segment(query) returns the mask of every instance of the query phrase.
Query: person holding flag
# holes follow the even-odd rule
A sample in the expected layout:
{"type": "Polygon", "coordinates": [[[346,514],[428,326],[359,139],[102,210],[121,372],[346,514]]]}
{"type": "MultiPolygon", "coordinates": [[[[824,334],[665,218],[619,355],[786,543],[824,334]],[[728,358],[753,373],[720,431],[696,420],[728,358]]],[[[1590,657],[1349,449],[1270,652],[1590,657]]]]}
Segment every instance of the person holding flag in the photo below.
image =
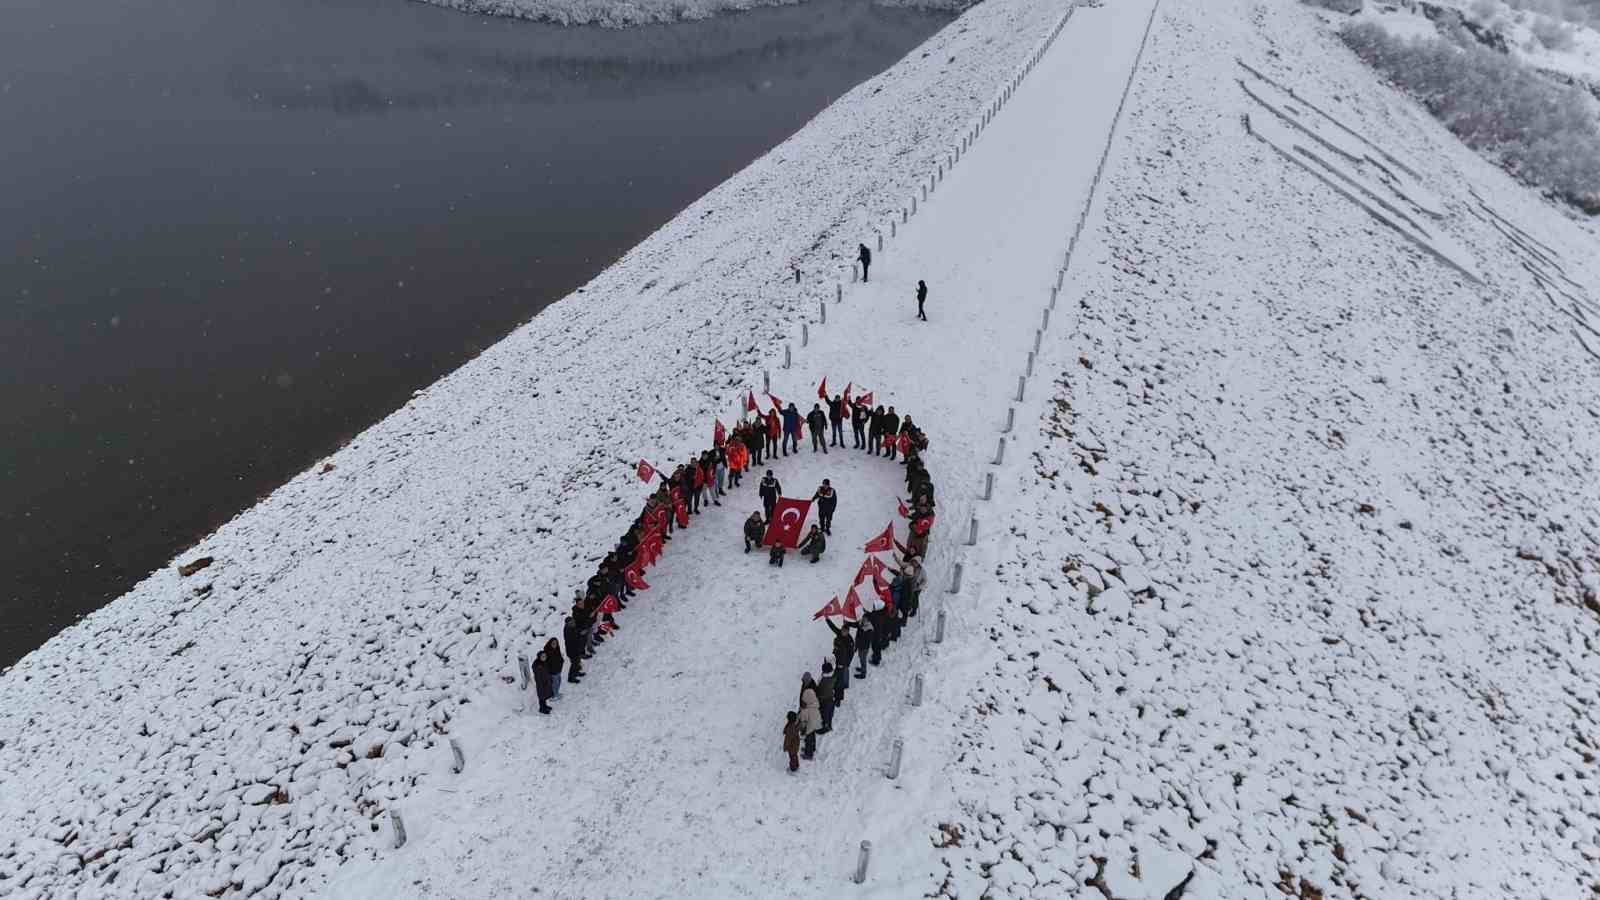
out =
{"type": "Polygon", "coordinates": [[[841,397],[836,396],[832,400],[828,400],[828,419],[831,427],[830,432],[830,446],[841,447],[843,443],[843,420],[849,414],[845,403],[841,397]]]}
{"type": "Polygon", "coordinates": [[[895,460],[900,426],[900,419],[891,405],[883,419],[882,437],[885,456],[891,460],[895,460]]]}
{"type": "Polygon", "coordinates": [[[782,451],[784,456],[789,455],[791,446],[797,454],[802,423],[802,418],[795,404],[791,402],[782,412],[782,451]]]}
{"type": "Polygon", "coordinates": [[[777,407],[769,411],[766,417],[766,456],[769,461],[777,458],[779,454],[779,440],[782,433],[782,426],[777,407]]]}
{"type": "Polygon", "coordinates": [[[851,405],[847,398],[846,402],[850,407],[851,422],[854,441],[854,449],[867,449],[867,427],[871,417],[871,410],[869,406],[858,399],[851,405]]]}

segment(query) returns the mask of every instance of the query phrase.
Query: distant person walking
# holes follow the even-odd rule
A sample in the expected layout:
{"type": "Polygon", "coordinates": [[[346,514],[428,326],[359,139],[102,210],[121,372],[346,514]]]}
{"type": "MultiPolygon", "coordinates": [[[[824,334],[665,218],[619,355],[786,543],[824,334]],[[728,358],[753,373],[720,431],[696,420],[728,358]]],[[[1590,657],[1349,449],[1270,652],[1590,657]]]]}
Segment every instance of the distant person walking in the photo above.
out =
{"type": "Polygon", "coordinates": [[[870,249],[864,244],[860,244],[858,251],[858,257],[862,270],[862,280],[865,284],[868,280],[868,274],[872,259],[872,255],[870,249]]]}
{"type": "Polygon", "coordinates": [[[919,279],[916,296],[918,309],[918,318],[924,322],[928,321],[924,310],[924,306],[928,292],[925,281],[919,279]]]}

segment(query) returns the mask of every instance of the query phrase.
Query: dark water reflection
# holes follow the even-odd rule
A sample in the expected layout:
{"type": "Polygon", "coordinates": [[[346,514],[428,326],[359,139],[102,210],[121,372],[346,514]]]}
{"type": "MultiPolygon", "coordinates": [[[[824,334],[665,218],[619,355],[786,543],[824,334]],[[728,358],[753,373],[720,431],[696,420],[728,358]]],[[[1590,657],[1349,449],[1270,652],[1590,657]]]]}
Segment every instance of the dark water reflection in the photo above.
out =
{"type": "Polygon", "coordinates": [[[7,664],[165,562],[174,553],[592,275],[695,198],[788,135],[843,91],[887,66],[947,21],[947,17],[876,7],[862,0],[824,0],[697,23],[619,31],[568,29],[468,16],[399,0],[132,1],[116,4],[16,0],[0,33],[0,526],[0,664],[7,664]]]}

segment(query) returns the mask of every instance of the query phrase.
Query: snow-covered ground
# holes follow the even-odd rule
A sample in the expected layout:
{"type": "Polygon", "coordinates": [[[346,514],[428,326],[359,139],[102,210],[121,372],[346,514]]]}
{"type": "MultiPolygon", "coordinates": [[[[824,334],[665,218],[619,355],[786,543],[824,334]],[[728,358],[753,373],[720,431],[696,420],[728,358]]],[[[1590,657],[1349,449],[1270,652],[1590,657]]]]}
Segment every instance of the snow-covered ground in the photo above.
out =
{"type": "Polygon", "coordinates": [[[0,894],[96,896],[255,892],[263,896],[871,896],[1169,898],[1591,896],[1600,859],[1596,481],[1597,365],[1581,341],[1596,284],[1594,234],[1484,162],[1353,58],[1312,10],[1292,0],[1116,0],[1081,8],[948,175],[935,174],[1066,6],[989,0],[664,228],[608,271],[185,555],[217,561],[188,579],[165,569],[0,677],[0,894]],[[774,467],[795,495],[830,476],[844,493],[830,556],[775,573],[735,545],[753,494],[697,520],[650,573],[652,585],[550,718],[518,713],[514,658],[552,630],[571,590],[639,506],[638,457],[664,465],[699,447],[765,369],[778,396],[809,404],[819,377],[876,391],[927,429],[940,506],[923,615],[865,683],[855,684],[816,760],[791,777],[778,750],[781,716],[829,637],[808,615],[849,583],[860,541],[891,519],[899,469],[881,460],[803,453],[774,467]],[[1240,88],[1240,58],[1283,85],[1316,88],[1316,105],[1418,172],[1431,230],[1468,257],[1475,284],[1244,128],[1261,105],[1240,88]],[[894,219],[869,285],[849,285],[846,259],[894,219]],[[1058,303],[1045,319],[1060,264],[1092,196],[1058,303]],[[860,839],[875,846],[865,885],[849,883],[860,839]],[[912,320],[915,279],[928,280],[930,323],[912,320]],[[390,850],[387,811],[404,814],[409,843],[390,850]],[[898,779],[882,776],[894,739],[906,748],[898,779]],[[922,707],[904,701],[916,673],[928,679],[922,707]],[[447,737],[463,746],[466,770],[451,774],[447,737]],[[949,615],[946,642],[928,642],[939,610],[949,615]]]}
{"type": "MultiPolygon", "coordinates": [[[[596,25],[615,28],[710,18],[717,15],[765,7],[803,3],[807,0],[423,0],[433,4],[476,14],[503,16],[552,22],[564,25],[596,25]]],[[[955,11],[966,10],[978,0],[866,0],[884,5],[955,11]]]]}
{"type": "Polygon", "coordinates": [[[1585,25],[1567,22],[1532,10],[1514,8],[1496,0],[1391,0],[1387,2],[1368,2],[1357,17],[1378,22],[1393,34],[1412,37],[1436,37],[1439,33],[1437,11],[1431,19],[1425,6],[1455,12],[1482,29],[1501,35],[1508,53],[1534,67],[1586,85],[1591,91],[1600,90],[1600,32],[1585,25]],[[1567,36],[1549,46],[1535,34],[1536,28],[1556,28],[1567,36]]]}

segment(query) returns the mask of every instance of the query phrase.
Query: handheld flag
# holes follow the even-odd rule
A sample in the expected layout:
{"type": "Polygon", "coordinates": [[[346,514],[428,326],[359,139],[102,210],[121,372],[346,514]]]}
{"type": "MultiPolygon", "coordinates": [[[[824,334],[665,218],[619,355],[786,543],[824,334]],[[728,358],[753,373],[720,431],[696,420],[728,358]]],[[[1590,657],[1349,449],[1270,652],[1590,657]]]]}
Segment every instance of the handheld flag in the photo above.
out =
{"type": "Polygon", "coordinates": [[[753,412],[758,410],[758,406],[753,394],[753,389],[747,393],[745,408],[747,412],[753,412]]]}
{"type": "Polygon", "coordinates": [[[872,407],[874,401],[874,396],[873,392],[866,392],[858,398],[860,402],[872,407]]]}
{"type": "Polygon", "coordinates": [[[892,550],[895,544],[893,526],[892,521],[881,534],[868,541],[863,549],[868,553],[886,552],[892,550]]]}
{"type": "Polygon", "coordinates": [[[632,566],[624,570],[625,583],[630,587],[636,590],[645,590],[649,589],[648,583],[644,581],[641,571],[636,567],[632,566]]]}
{"type": "Polygon", "coordinates": [[[848,406],[851,402],[851,391],[854,383],[847,383],[842,396],[843,403],[848,406]]]}
{"type": "Polygon", "coordinates": [[[827,381],[825,376],[819,386],[817,394],[819,398],[825,401],[828,400],[827,387],[827,381]]]}
{"type": "Polygon", "coordinates": [[[852,584],[857,584],[870,577],[877,579],[885,569],[884,563],[875,556],[868,555],[864,560],[852,584]]]}
{"type": "Polygon", "coordinates": [[[910,510],[904,500],[897,498],[898,512],[900,516],[908,518],[910,517],[910,510]]]}
{"type": "Polygon", "coordinates": [[[767,546],[780,544],[791,550],[797,548],[801,540],[803,528],[811,506],[811,501],[784,497],[778,497],[776,504],[762,543],[767,546]]]}
{"type": "Polygon", "coordinates": [[[637,467],[637,476],[642,481],[648,483],[656,476],[657,470],[645,460],[641,459],[637,467]]]}
{"type": "Polygon", "coordinates": [[[934,519],[933,515],[929,515],[921,518],[912,523],[912,531],[917,534],[925,534],[932,526],[934,519]]]}
{"type": "Polygon", "coordinates": [[[840,605],[838,597],[836,595],[829,603],[813,615],[813,620],[831,616],[843,616],[844,612],[840,605]]]}
{"type": "Polygon", "coordinates": [[[714,421],[714,429],[713,438],[715,447],[721,447],[726,443],[727,433],[719,418],[714,421]]]}
{"type": "Polygon", "coordinates": [[[853,585],[848,593],[847,598],[842,610],[842,615],[846,618],[852,620],[859,619],[862,611],[862,605],[860,599],[855,590],[853,585]]]}
{"type": "Polygon", "coordinates": [[[899,435],[898,442],[898,450],[903,455],[909,453],[912,446],[912,442],[909,432],[903,432],[899,435]]]}
{"type": "Polygon", "coordinates": [[[620,608],[617,598],[613,595],[608,594],[598,608],[598,612],[602,614],[608,614],[618,612],[620,608]]]}
{"type": "Polygon", "coordinates": [[[773,404],[775,410],[781,409],[782,405],[782,400],[769,392],[766,396],[773,404]]]}

